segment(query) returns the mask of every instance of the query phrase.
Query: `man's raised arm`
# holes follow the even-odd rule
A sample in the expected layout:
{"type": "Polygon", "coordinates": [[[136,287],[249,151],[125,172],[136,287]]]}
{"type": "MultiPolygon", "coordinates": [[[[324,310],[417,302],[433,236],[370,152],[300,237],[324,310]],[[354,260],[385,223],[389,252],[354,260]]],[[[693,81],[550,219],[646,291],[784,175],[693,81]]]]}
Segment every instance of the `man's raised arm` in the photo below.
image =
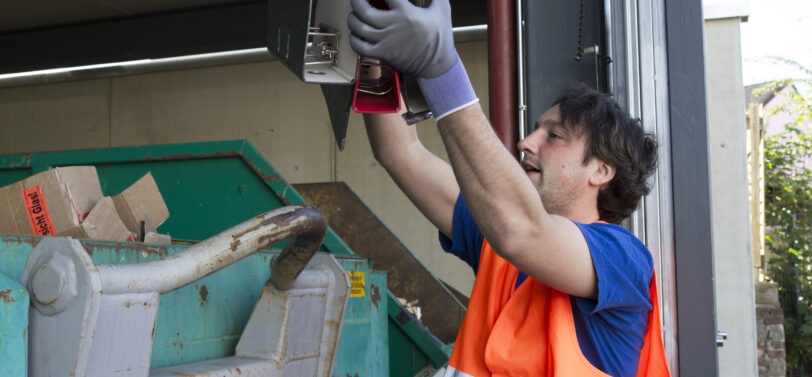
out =
{"type": "Polygon", "coordinates": [[[433,0],[429,8],[417,8],[407,0],[387,0],[390,11],[373,8],[364,0],[351,0],[353,11],[348,18],[351,45],[359,54],[383,59],[402,72],[415,76],[438,124],[452,164],[453,170],[469,209],[485,237],[499,254],[521,270],[555,289],[581,297],[595,297],[597,292],[597,280],[587,244],[576,225],[567,219],[549,214],[545,209],[538,192],[519,165],[497,139],[483,113],[454,46],[449,0],[433,0]]]}
{"type": "Polygon", "coordinates": [[[444,161],[425,148],[418,138],[415,126],[407,126],[399,114],[365,114],[364,119],[369,140],[376,159],[387,171],[399,187],[425,216],[447,237],[451,238],[453,209],[460,191],[450,166],[444,161]]]}

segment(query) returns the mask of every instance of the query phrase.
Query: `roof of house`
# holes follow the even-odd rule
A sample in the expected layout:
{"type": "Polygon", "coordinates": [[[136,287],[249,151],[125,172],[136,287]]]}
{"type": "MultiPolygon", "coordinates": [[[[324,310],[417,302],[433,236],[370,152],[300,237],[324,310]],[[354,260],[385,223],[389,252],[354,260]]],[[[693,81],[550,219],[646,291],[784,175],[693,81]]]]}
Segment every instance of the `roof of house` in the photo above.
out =
{"type": "Polygon", "coordinates": [[[745,104],[760,103],[764,105],[768,103],[779,93],[789,86],[794,90],[794,85],[790,84],[786,85],[782,85],[776,86],[773,90],[769,91],[764,91],[759,95],[754,97],[753,93],[758,89],[769,85],[773,83],[773,81],[767,81],[769,82],[764,82],[745,86],[745,104]]]}

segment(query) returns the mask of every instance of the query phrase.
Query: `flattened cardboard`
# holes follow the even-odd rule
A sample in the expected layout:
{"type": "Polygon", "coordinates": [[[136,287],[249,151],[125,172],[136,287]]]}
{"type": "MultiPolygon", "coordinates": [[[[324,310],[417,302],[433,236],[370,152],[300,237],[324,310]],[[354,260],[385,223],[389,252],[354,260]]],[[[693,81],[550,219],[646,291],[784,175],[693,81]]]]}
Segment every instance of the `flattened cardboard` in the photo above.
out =
{"type": "Polygon", "coordinates": [[[112,199],[109,197],[105,197],[99,200],[82,223],[81,228],[85,234],[85,238],[100,240],[121,242],[130,241],[135,241],[136,236],[131,232],[127,228],[119,217],[112,199]]]}
{"type": "Polygon", "coordinates": [[[140,230],[140,223],[148,219],[152,226],[156,228],[162,224],[169,216],[168,210],[164,202],[160,192],[150,172],[145,175],[121,193],[113,197],[113,201],[121,219],[130,231],[138,234],[140,230]]]}
{"type": "Polygon", "coordinates": [[[91,166],[87,166],[82,169],[60,168],[58,169],[71,169],[69,174],[62,174],[62,178],[67,185],[69,195],[72,199],[78,219],[79,224],[86,218],[97,203],[103,196],[98,176],[95,167],[91,166]]]}
{"type": "Polygon", "coordinates": [[[22,193],[26,190],[39,185],[51,219],[53,228],[57,235],[65,235],[75,233],[80,224],[82,216],[91,210],[93,206],[102,196],[95,167],[91,166],[57,167],[1,188],[0,189],[0,222],[0,233],[9,233],[27,235],[34,234],[22,193]]]}

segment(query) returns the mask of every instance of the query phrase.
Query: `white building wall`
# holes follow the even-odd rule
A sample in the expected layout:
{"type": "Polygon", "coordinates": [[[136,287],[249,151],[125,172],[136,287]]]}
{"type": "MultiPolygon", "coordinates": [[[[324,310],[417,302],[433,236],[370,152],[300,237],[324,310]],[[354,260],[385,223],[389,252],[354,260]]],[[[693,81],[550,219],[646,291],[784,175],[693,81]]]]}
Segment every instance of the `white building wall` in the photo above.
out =
{"type": "Polygon", "coordinates": [[[728,332],[728,339],[718,351],[719,377],[757,376],[755,301],[750,235],[746,143],[746,121],[741,66],[740,17],[709,20],[705,21],[705,50],[709,122],[709,135],[714,255],[716,312],[717,328],[728,332]]]}

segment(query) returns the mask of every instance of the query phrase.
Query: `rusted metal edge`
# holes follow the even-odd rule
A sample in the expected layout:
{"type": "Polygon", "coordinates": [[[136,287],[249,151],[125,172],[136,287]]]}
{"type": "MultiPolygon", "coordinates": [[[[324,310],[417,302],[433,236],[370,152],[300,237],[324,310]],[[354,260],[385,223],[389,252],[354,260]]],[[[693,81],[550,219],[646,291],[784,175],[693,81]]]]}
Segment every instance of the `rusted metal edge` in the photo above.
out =
{"type": "Polygon", "coordinates": [[[14,291],[11,289],[8,289],[0,291],[0,301],[2,301],[7,304],[16,301],[11,297],[11,293],[14,291]]]}
{"type": "Polygon", "coordinates": [[[285,247],[279,257],[275,259],[272,269],[271,282],[279,289],[284,289],[292,283],[310,260],[324,240],[327,232],[327,221],[321,212],[317,209],[311,207],[307,207],[297,211],[298,215],[305,217],[306,221],[302,222],[291,240],[285,247]]]}

